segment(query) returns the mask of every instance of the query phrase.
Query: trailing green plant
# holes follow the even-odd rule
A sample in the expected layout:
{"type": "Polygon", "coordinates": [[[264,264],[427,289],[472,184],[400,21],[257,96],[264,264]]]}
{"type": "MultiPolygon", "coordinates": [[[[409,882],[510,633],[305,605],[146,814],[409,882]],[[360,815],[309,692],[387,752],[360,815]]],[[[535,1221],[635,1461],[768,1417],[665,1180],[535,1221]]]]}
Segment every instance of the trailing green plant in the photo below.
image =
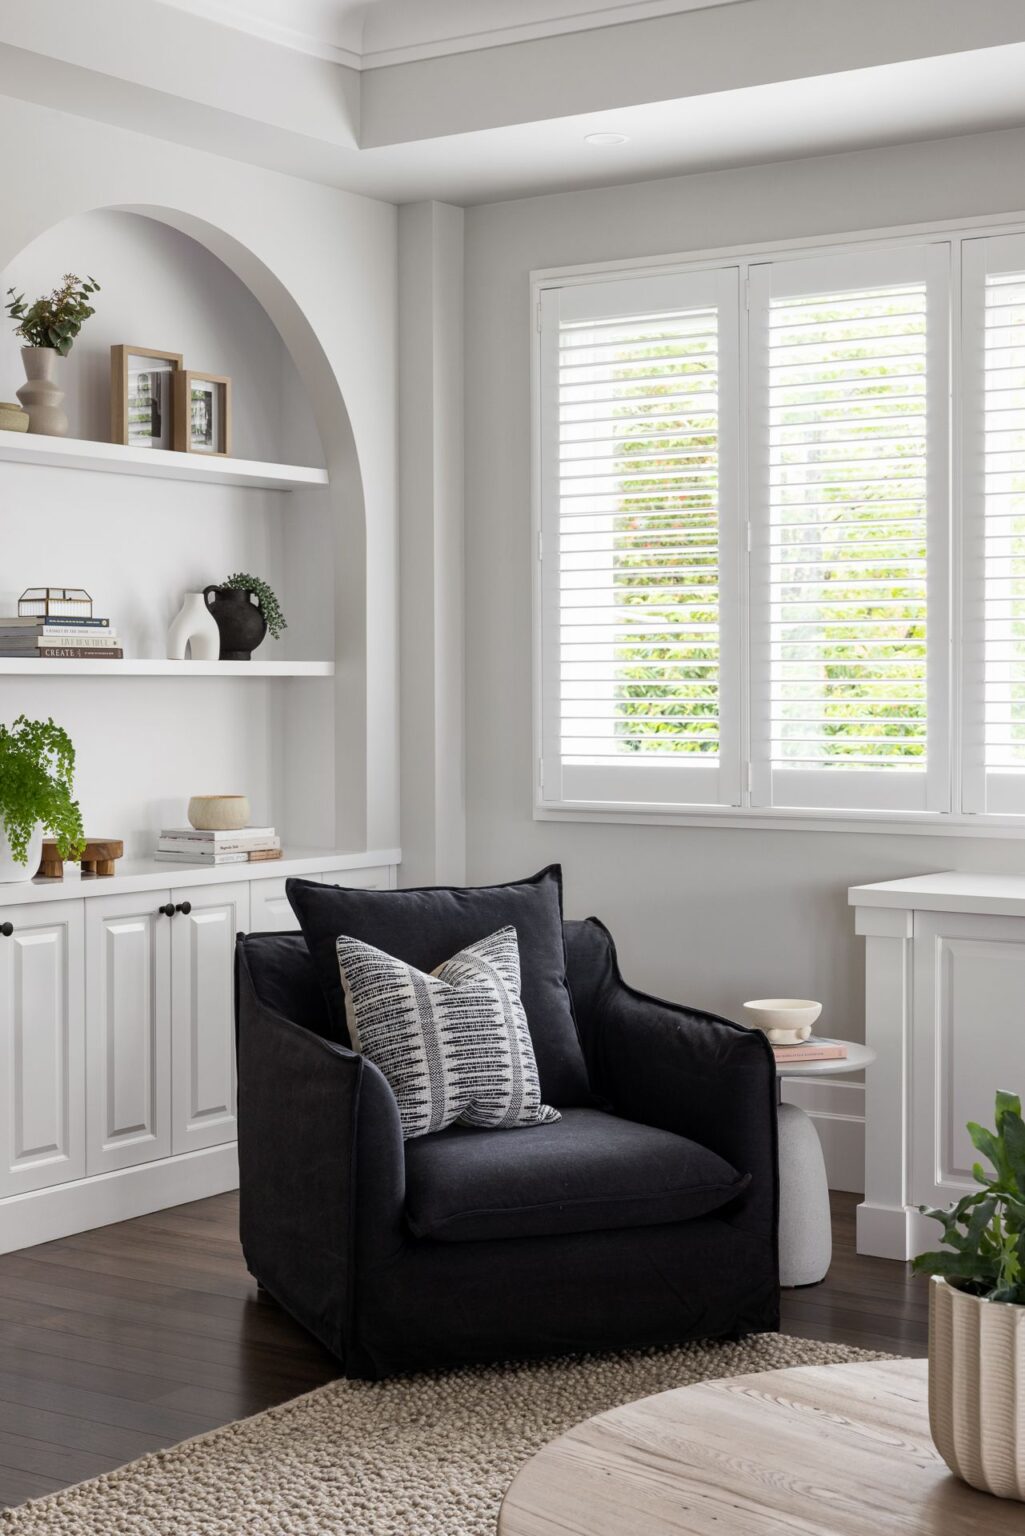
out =
{"type": "Polygon", "coordinates": [[[27,864],[28,844],[37,823],[56,839],[61,858],[78,859],[85,845],[81,813],[73,794],[75,750],[68,733],[51,719],[31,720],[22,713],[10,727],[0,724],[0,814],[15,862],[27,864]]]}
{"type": "Polygon", "coordinates": [[[24,294],[18,294],[13,287],[8,289],[5,308],[11,320],[17,323],[15,333],[29,347],[53,348],[63,357],[68,354],[85,321],[96,312],[88,301],[101,287],[92,276],[82,279],[74,274],[65,274],[61,285],[48,295],[37,298],[31,305],[26,305],[24,294]]]}
{"type": "Polygon", "coordinates": [[[287,625],[277,598],[272,589],[262,579],[254,577],[246,573],[234,573],[221,584],[227,588],[246,591],[258,596],[260,609],[266,621],[271,638],[278,639],[287,625]]]}
{"type": "Polygon", "coordinates": [[[1005,1092],[996,1093],[996,1131],[991,1131],[969,1121],[967,1128],[975,1148],[989,1160],[995,1173],[991,1178],[977,1161],[972,1170],[980,1189],[965,1196],[947,1210],[919,1207],[923,1213],[942,1223],[945,1248],[918,1256],[912,1266],[919,1272],[943,1276],[957,1288],[994,1301],[1025,1304],[1025,1132],[1019,1096],[1005,1092]]]}

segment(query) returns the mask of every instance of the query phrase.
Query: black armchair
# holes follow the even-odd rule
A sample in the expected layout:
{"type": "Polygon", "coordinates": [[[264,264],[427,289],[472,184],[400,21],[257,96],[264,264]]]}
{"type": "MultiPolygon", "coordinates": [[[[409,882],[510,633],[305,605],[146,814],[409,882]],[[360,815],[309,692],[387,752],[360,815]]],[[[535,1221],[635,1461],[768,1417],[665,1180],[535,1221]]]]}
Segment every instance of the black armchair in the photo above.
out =
{"type": "Polygon", "coordinates": [[[775,1329],[778,1317],[775,1069],[766,1040],[724,1019],[646,997],[622,982],[610,934],[595,919],[565,924],[568,976],[595,1105],[565,1110],[557,1125],[513,1131],[451,1130],[403,1144],[396,1103],[381,1072],[338,1040],[301,936],[277,934],[239,937],[236,974],[237,994],[241,1237],[248,1268],[268,1292],[339,1358],[349,1376],[374,1377],[453,1364],[659,1344],[775,1329]]]}

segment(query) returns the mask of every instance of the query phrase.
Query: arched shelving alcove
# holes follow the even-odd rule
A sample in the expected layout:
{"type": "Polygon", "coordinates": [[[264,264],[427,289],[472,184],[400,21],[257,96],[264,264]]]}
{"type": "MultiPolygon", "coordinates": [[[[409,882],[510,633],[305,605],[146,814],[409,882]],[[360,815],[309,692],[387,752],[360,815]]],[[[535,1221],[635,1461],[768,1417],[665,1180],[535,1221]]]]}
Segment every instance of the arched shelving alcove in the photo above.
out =
{"type": "MultiPolygon", "coordinates": [[[[44,230],[5,262],[1,282],[34,296],[51,288],[65,271],[90,272],[103,284],[96,310],[62,368],[71,430],[66,440],[0,435],[0,508],[5,524],[0,611],[11,613],[21,588],[44,583],[83,586],[124,637],[124,663],[0,662],[0,716],[51,715],[67,726],[77,746],[80,797],[89,829],[124,838],[129,854],[147,854],[161,825],[179,823],[189,794],[214,790],[249,793],[256,822],[276,824],[291,846],[358,849],[366,846],[367,725],[365,504],[356,442],[336,374],[301,303],[261,257],[224,229],[179,208],[126,203],[73,214],[44,230]],[[233,461],[201,461],[109,445],[109,347],[116,342],[179,351],[187,367],[233,377],[233,461]],[[240,569],[263,577],[278,593],[290,624],[281,642],[266,640],[249,668],[166,662],[166,629],[183,596],[240,569]]],[[[13,399],[21,374],[18,345],[7,329],[0,345],[0,397],[13,399]]]]}

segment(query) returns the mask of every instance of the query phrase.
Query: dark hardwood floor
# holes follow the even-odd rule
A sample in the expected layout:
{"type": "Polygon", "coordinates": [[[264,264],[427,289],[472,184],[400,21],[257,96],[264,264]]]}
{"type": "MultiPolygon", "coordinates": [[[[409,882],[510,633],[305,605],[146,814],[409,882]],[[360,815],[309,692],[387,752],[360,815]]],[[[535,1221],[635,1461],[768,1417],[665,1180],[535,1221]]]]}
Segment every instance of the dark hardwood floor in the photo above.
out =
{"type": "MultiPolygon", "coordinates": [[[[92,1476],[146,1453],[308,1391],[338,1374],[334,1360],[271,1302],[260,1299],[241,1258],[236,1235],[237,1195],[224,1195],[0,1257],[0,1505],[11,1505],[92,1476]]],[[[783,1331],[911,1355],[926,1353],[926,1288],[899,1263],[858,1257],[854,1251],[854,1196],[834,1195],[835,1256],[830,1274],[822,1285],[784,1293],[783,1331]]]]}

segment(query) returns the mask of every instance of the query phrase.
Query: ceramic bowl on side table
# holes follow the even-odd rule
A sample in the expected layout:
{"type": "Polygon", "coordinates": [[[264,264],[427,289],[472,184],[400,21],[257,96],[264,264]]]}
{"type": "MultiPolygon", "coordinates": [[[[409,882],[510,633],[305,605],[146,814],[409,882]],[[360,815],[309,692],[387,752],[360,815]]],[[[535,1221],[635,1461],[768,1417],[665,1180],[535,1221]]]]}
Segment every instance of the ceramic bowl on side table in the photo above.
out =
{"type": "Polygon", "coordinates": [[[789,998],[765,998],[746,1002],[743,1006],[750,1025],[763,1031],[773,1045],[797,1044],[809,1039],[814,1024],[822,1013],[822,1003],[813,1000],[789,998]]]}

